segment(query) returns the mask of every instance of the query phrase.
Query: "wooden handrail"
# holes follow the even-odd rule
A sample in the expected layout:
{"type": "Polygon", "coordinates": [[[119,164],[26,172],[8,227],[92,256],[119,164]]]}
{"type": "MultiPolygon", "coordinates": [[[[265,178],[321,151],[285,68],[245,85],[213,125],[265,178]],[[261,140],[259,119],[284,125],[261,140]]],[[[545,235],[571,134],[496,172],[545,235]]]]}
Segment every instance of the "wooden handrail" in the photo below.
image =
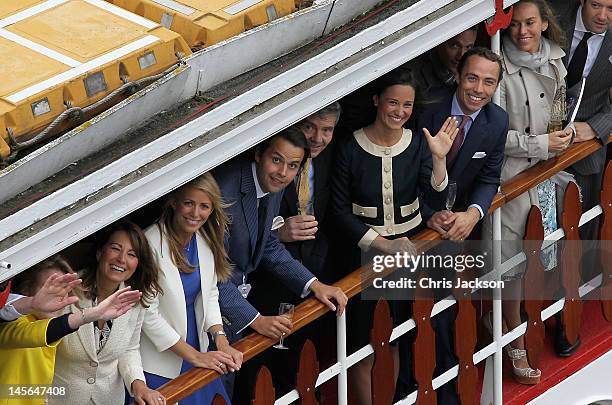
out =
{"type": "MultiPolygon", "coordinates": [[[[543,181],[601,148],[603,144],[597,140],[591,140],[585,142],[574,144],[559,156],[540,162],[503,184],[499,193],[494,197],[489,213],[502,206],[543,181]]],[[[159,390],[166,398],[168,403],[174,403],[187,396],[219,377],[218,373],[208,369],[194,368],[163,385],[159,390]]],[[[314,298],[310,298],[296,306],[293,321],[293,332],[298,330],[327,313],[329,309],[314,298]]],[[[349,298],[359,294],[363,289],[364,284],[371,281],[375,277],[374,272],[368,270],[372,265],[367,265],[361,267],[334,284],[342,289],[349,298]],[[372,275],[365,279],[362,278],[362,273],[372,275]]],[[[232,345],[243,353],[245,362],[274,345],[277,341],[256,333],[251,333],[232,345]]],[[[441,239],[438,233],[430,229],[425,229],[411,239],[415,242],[419,251],[425,251],[438,243],[441,239]]]]}

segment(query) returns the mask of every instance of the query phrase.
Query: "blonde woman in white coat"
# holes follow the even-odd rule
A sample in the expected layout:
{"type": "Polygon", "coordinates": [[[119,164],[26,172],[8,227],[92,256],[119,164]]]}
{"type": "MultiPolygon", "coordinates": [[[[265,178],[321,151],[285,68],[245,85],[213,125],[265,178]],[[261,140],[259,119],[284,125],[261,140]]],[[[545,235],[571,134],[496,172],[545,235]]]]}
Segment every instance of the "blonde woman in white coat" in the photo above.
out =
{"type": "Polygon", "coordinates": [[[66,396],[49,397],[49,404],[84,404],[111,405],[124,404],[125,386],[138,404],[165,404],[165,399],[160,393],[146,386],[139,349],[141,327],[145,314],[145,306],[160,289],[157,283],[158,269],[143,233],[137,225],[126,221],[113,224],[99,234],[92,265],[81,273],[84,292],[78,304],[69,306],[69,312],[80,314],[86,320],[91,307],[101,302],[120,288],[129,286],[142,292],[141,303],[113,321],[88,321],[75,332],[64,337],[57,350],[53,385],[66,386],[66,396]]]}
{"type": "MultiPolygon", "coordinates": [[[[558,44],[563,41],[562,32],[550,7],[544,0],[522,0],[515,4],[511,24],[502,37],[502,53],[505,72],[504,80],[500,86],[502,107],[508,112],[510,123],[500,181],[505,182],[540,161],[553,157],[567,148],[572,140],[572,130],[549,132],[548,125],[551,119],[551,111],[556,108],[564,109],[564,97],[559,96],[565,92],[565,77],[567,72],[562,61],[564,53],[558,44]]],[[[557,192],[562,192],[572,176],[562,171],[552,179],[535,187],[506,204],[501,208],[502,226],[502,260],[507,260],[521,251],[527,217],[532,205],[537,205],[542,211],[546,234],[557,228],[555,202],[557,192]]],[[[504,292],[506,296],[502,304],[505,325],[510,331],[522,323],[520,314],[521,278],[524,268],[524,263],[505,275],[506,281],[504,292]]],[[[514,379],[523,384],[534,384],[540,381],[541,373],[539,369],[532,369],[527,360],[522,335],[505,348],[512,361],[514,379]]],[[[484,231],[491,237],[491,221],[484,231]]]]}
{"type": "MultiPolygon", "coordinates": [[[[141,342],[141,353],[148,383],[154,388],[195,367],[209,368],[223,374],[238,370],[242,363],[242,353],[231,347],[224,333],[218,300],[217,282],[225,280],[230,276],[230,267],[223,245],[227,218],[224,212],[219,187],[211,174],[206,173],[170,194],[159,222],[148,228],[145,233],[163,275],[159,280],[164,293],[154,301],[145,317],[141,342]],[[218,351],[207,352],[209,343],[208,333],[212,334],[218,351]]],[[[211,403],[216,394],[222,395],[229,404],[229,398],[218,378],[179,403],[205,405],[211,403]]]]}

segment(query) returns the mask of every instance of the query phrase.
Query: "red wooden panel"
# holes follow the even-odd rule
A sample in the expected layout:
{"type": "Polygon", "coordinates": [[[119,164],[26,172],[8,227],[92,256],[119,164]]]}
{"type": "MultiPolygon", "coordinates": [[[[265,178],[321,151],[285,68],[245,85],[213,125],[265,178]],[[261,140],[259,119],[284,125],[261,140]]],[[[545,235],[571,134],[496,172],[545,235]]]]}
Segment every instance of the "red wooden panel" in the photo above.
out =
{"type": "Polygon", "coordinates": [[[601,249],[601,262],[603,266],[602,273],[602,283],[601,294],[602,310],[605,318],[608,322],[612,322],[612,161],[609,161],[604,174],[603,187],[601,194],[601,205],[603,209],[603,219],[601,223],[600,233],[601,249]]]}
{"type": "Polygon", "coordinates": [[[270,371],[264,366],[262,366],[257,375],[256,383],[254,393],[254,398],[251,402],[252,405],[273,405],[275,401],[275,392],[270,371]]]}
{"type": "Polygon", "coordinates": [[[301,405],[314,405],[318,404],[315,394],[315,386],[319,371],[319,364],[317,360],[317,354],[314,344],[308,339],[303,346],[300,357],[299,368],[296,380],[296,388],[299,394],[301,405]]]}
{"type": "Polygon", "coordinates": [[[565,329],[566,338],[571,345],[576,342],[579,332],[582,308],[582,304],[580,299],[578,290],[580,283],[580,260],[582,253],[579,231],[579,220],[582,212],[578,189],[574,183],[570,182],[566,189],[564,200],[562,218],[561,223],[566,235],[566,242],[563,250],[561,266],[562,266],[561,280],[561,284],[565,289],[565,303],[562,315],[562,319],[565,329]]]}
{"type": "Polygon", "coordinates": [[[544,341],[544,326],[541,319],[541,315],[544,286],[544,267],[541,261],[540,256],[541,248],[544,236],[541,211],[537,206],[532,206],[527,219],[526,228],[523,245],[527,260],[527,265],[524,280],[524,294],[525,298],[524,307],[527,314],[527,329],[525,337],[525,347],[527,351],[528,361],[531,367],[535,369],[539,367],[541,354],[544,341]]]}
{"type": "Polygon", "coordinates": [[[436,393],[433,389],[432,384],[433,373],[435,368],[435,335],[431,325],[431,313],[434,303],[430,290],[424,290],[417,287],[415,300],[413,303],[413,317],[416,323],[417,329],[417,334],[413,348],[414,367],[413,367],[415,379],[418,385],[417,405],[435,405],[437,401],[436,393]]]}
{"type": "Polygon", "coordinates": [[[473,362],[473,356],[477,340],[477,322],[475,309],[471,300],[471,289],[463,288],[455,288],[453,293],[457,300],[457,315],[455,320],[454,341],[455,352],[457,356],[459,365],[458,376],[456,382],[457,391],[460,400],[463,405],[473,405],[476,401],[478,385],[478,372],[473,362]]]}
{"type": "Polygon", "coordinates": [[[374,349],[374,362],[372,370],[372,404],[391,405],[392,403],[395,390],[394,369],[393,358],[389,344],[390,337],[392,332],[392,320],[390,315],[389,304],[384,300],[379,300],[376,306],[374,313],[373,326],[370,332],[370,343],[374,349]]]}
{"type": "Polygon", "coordinates": [[[227,403],[223,396],[217,393],[214,398],[211,404],[212,405],[227,405],[227,403]]]}

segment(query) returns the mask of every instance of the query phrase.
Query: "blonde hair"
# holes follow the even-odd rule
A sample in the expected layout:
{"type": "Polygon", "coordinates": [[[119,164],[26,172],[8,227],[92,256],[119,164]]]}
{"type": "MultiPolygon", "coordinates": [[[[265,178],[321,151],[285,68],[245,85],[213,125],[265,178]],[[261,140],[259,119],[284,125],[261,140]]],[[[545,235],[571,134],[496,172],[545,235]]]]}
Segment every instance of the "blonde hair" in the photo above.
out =
{"type": "Polygon", "coordinates": [[[178,234],[174,228],[173,221],[174,210],[172,204],[186,188],[192,188],[202,191],[208,195],[212,203],[212,211],[206,222],[197,230],[208,244],[214,256],[215,272],[219,282],[228,280],[231,274],[231,266],[224,245],[224,238],[228,229],[229,219],[224,209],[228,207],[222,200],[220,188],[211,173],[205,173],[174,191],[170,195],[166,202],[158,223],[162,233],[166,236],[171,254],[171,258],[173,262],[181,272],[190,273],[194,271],[193,267],[188,263],[183,254],[183,247],[179,240],[178,234]]]}
{"type": "Polygon", "coordinates": [[[40,280],[40,275],[45,271],[51,269],[56,269],[65,274],[75,273],[64,257],[56,255],[41,262],[26,271],[19,274],[13,281],[12,288],[14,292],[24,295],[34,295],[36,289],[42,286],[46,280],[40,280]]]}

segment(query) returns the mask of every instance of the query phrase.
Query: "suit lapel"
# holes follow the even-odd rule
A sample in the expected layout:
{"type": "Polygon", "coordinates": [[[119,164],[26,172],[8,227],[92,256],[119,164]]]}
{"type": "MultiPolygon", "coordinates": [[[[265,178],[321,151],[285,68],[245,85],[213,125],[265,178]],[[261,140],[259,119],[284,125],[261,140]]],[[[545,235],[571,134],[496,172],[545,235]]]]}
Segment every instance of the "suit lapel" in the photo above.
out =
{"type": "Polygon", "coordinates": [[[253,255],[256,243],[258,230],[258,215],[256,189],[255,186],[251,168],[251,164],[249,161],[248,164],[243,165],[241,172],[241,189],[242,197],[241,199],[242,209],[249,233],[250,241],[250,246],[251,256],[253,255]]]}
{"type": "Polygon", "coordinates": [[[604,74],[606,67],[612,66],[612,63],[609,59],[612,53],[612,29],[608,29],[605,36],[598,54],[587,79],[587,84],[589,87],[593,86],[597,88],[602,85],[601,84],[600,78],[605,77],[604,74]]]}
{"type": "MultiPolygon", "coordinates": [[[[94,327],[92,322],[81,326],[76,332],[86,353],[92,361],[97,361],[97,356],[96,351],[97,345],[95,341],[94,327]]],[[[91,308],[91,300],[86,300],[81,302],[83,309],[91,308]]],[[[80,312],[80,309],[73,306],[73,312],[76,313],[80,312]]]]}
{"type": "Polygon", "coordinates": [[[470,163],[471,159],[475,152],[477,152],[486,136],[486,131],[488,124],[488,120],[486,114],[486,106],[485,106],[472,125],[459,152],[455,162],[450,171],[452,174],[449,176],[454,179],[460,178],[462,173],[466,166],[470,163]]]}

